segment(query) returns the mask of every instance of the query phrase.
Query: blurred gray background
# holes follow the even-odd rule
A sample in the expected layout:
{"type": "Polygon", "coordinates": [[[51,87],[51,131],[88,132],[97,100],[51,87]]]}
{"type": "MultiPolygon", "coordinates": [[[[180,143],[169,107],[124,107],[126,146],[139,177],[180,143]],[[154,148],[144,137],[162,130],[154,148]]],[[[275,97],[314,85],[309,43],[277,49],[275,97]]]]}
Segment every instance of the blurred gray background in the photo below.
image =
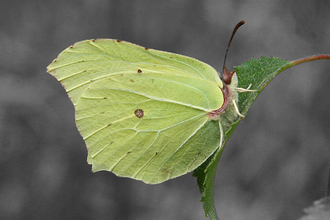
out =
{"type": "MultiPolygon", "coordinates": [[[[99,219],[161,219],[205,219],[196,179],[189,174],[158,185],[147,185],[139,181],[117,177],[109,172],[91,173],[91,168],[86,162],[87,154],[84,143],[75,127],[74,109],[63,88],[52,76],[46,73],[46,67],[63,50],[77,41],[95,38],[111,38],[129,41],[146,47],[178,53],[200,59],[221,71],[225,50],[233,28],[237,22],[244,19],[247,23],[237,32],[228,55],[227,66],[230,70],[253,57],[272,56],[293,60],[315,54],[330,53],[330,1],[296,0],[292,1],[254,0],[169,0],[165,1],[149,0],[132,1],[116,0],[2,0],[0,10],[0,209],[0,219],[50,219],[99,219]]],[[[302,209],[325,194],[329,166],[330,78],[330,60],[324,60],[304,64],[289,69],[277,76],[261,94],[252,106],[245,120],[240,123],[227,145],[219,164],[214,188],[216,208],[221,219],[242,219],[246,220],[267,219],[297,219],[303,214],[302,209]]]]}

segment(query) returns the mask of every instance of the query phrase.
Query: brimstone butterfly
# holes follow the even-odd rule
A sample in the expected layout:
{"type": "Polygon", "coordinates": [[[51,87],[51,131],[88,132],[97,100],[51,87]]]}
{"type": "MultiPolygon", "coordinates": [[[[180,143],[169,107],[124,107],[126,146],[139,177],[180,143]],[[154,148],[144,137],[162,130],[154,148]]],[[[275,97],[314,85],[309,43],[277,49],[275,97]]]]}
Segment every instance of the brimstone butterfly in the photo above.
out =
{"type": "Polygon", "coordinates": [[[237,99],[237,75],[226,70],[222,81],[217,71],[209,65],[195,59],[181,55],[150,49],[119,40],[105,39],[98,39],[79,42],[64,50],[48,67],[48,71],[60,81],[66,90],[75,108],[76,125],[88,148],[88,161],[92,166],[93,171],[108,170],[119,176],[133,178],[152,184],[159,183],[182,175],[194,170],[199,166],[223,144],[225,132],[238,118],[237,99]]]}

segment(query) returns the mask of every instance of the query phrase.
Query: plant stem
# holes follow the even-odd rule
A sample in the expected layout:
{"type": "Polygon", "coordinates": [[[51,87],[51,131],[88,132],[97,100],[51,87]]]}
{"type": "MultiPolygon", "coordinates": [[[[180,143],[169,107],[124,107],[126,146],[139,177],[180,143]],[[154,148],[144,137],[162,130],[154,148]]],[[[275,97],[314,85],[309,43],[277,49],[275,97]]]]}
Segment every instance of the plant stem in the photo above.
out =
{"type": "Polygon", "coordinates": [[[291,62],[291,66],[294,66],[299,64],[308,62],[317,60],[326,59],[330,59],[330,56],[328,55],[314,55],[316,56],[312,56],[301,59],[296,60],[291,62]]]}

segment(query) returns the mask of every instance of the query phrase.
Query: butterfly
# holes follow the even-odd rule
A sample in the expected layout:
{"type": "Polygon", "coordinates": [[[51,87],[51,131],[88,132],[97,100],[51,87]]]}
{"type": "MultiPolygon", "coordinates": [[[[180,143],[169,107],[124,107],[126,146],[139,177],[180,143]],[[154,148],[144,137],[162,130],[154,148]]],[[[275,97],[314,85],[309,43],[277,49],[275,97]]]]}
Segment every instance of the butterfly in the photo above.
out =
{"type": "Polygon", "coordinates": [[[110,39],[98,39],[81,41],[66,49],[47,67],[47,71],[51,74],[63,85],[75,108],[75,118],[77,127],[87,146],[88,152],[88,161],[94,172],[104,170],[110,171],[121,177],[128,177],[152,184],[156,184],[185,174],[197,168],[223,144],[226,130],[240,117],[245,117],[240,114],[237,106],[238,98],[238,92],[253,91],[253,90],[237,88],[237,77],[234,71],[230,73],[224,65],[224,75],[220,78],[216,70],[209,65],[196,59],[181,55],[147,48],[123,41],[110,39]]]}

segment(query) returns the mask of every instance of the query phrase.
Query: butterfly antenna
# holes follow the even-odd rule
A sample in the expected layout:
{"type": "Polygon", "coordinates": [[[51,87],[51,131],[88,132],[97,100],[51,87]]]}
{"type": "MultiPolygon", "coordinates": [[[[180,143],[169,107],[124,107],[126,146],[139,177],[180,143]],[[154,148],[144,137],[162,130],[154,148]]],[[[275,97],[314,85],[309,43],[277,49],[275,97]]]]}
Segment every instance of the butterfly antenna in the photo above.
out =
{"type": "Polygon", "coordinates": [[[229,72],[225,65],[228,52],[230,45],[235,34],[239,27],[243,25],[244,23],[245,25],[245,21],[243,20],[238,23],[237,24],[233,30],[231,37],[229,41],[225,55],[223,67],[223,71],[224,75],[223,75],[222,79],[226,84],[230,84],[231,82],[231,80],[233,72],[229,72]]]}

